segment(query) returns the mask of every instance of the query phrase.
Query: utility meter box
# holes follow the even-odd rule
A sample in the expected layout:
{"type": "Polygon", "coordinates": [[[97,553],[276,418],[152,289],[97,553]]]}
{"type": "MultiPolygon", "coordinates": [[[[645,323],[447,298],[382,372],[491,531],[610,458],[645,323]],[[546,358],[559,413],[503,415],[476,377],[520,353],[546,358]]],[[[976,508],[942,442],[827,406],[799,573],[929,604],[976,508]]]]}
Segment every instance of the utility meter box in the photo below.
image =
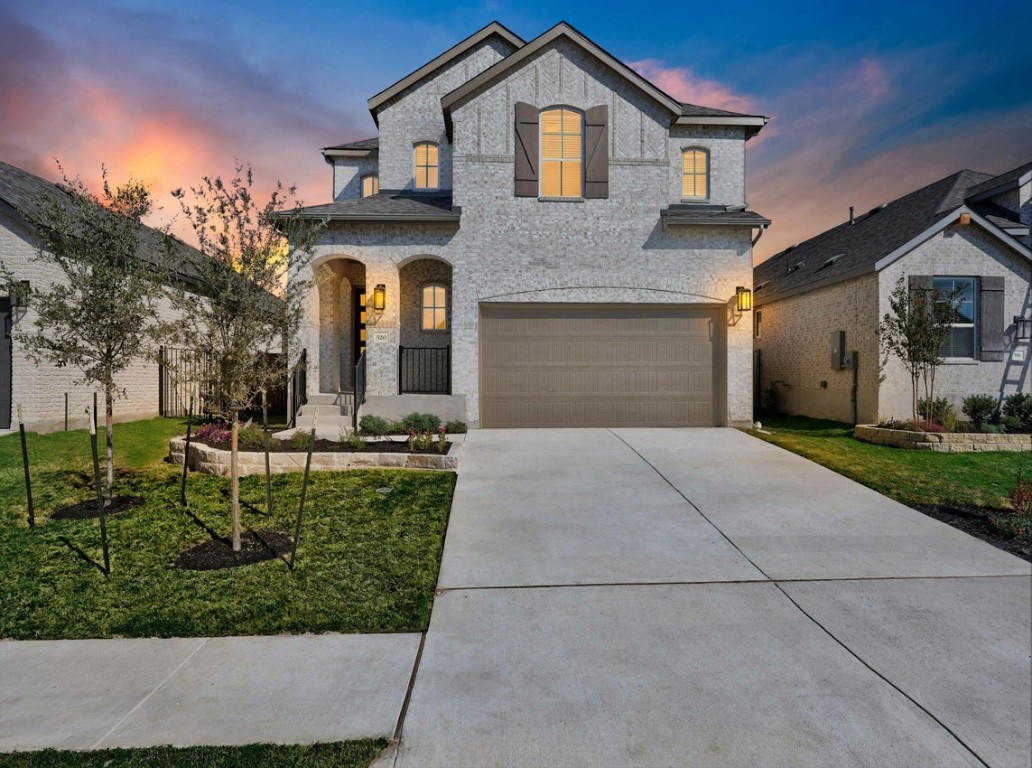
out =
{"type": "Polygon", "coordinates": [[[846,331],[836,331],[831,333],[830,337],[831,359],[831,366],[833,370],[843,370],[846,366],[846,360],[847,356],[846,349],[846,331]]]}

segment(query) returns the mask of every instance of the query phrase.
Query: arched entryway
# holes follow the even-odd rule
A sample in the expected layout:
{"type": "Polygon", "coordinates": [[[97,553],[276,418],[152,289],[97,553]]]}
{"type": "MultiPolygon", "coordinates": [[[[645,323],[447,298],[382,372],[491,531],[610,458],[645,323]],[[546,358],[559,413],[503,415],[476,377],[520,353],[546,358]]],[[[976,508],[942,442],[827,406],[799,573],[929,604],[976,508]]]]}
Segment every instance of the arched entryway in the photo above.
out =
{"type": "Polygon", "coordinates": [[[366,343],[365,276],[365,265],[354,259],[342,257],[328,260],[319,265],[316,276],[319,300],[319,392],[339,392],[351,390],[353,386],[354,366],[366,343]]]}
{"type": "Polygon", "coordinates": [[[403,263],[399,268],[400,302],[399,394],[451,394],[452,285],[452,266],[444,260],[428,257],[417,257],[403,263]]]}

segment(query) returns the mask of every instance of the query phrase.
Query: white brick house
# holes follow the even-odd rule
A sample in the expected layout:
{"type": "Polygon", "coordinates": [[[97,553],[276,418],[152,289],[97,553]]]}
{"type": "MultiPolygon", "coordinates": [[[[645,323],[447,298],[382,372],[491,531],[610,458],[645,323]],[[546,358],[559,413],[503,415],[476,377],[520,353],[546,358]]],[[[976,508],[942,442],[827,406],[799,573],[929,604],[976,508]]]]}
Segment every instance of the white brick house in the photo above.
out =
{"type": "Polygon", "coordinates": [[[892,358],[883,366],[877,335],[878,323],[889,310],[889,297],[900,276],[913,288],[963,288],[962,321],[951,332],[936,379],[936,395],[949,398],[958,411],[964,396],[986,393],[1001,398],[1013,393],[1032,391],[1028,321],[1032,322],[1030,227],[1032,223],[1032,162],[997,176],[965,170],[946,177],[784,251],[756,267],[754,328],[759,367],[758,390],[774,385],[782,409],[788,413],[851,422],[869,423],[911,416],[911,382],[899,362],[892,358]],[[833,339],[845,332],[844,352],[856,352],[857,366],[833,360],[833,339]]]}
{"type": "Polygon", "coordinates": [[[736,288],[751,289],[753,236],[770,222],[746,208],[745,142],[763,127],[766,118],[679,103],[563,22],[528,43],[494,22],[368,101],[379,137],[322,150],[333,169],[334,202],[306,210],[330,222],[309,269],[317,281],[300,343],[308,357],[308,402],[350,410],[358,360],[364,365],[367,394],[362,412],[391,416],[422,409],[484,426],[723,425],[748,422],[752,416],[751,323],[735,306],[736,288]]]}

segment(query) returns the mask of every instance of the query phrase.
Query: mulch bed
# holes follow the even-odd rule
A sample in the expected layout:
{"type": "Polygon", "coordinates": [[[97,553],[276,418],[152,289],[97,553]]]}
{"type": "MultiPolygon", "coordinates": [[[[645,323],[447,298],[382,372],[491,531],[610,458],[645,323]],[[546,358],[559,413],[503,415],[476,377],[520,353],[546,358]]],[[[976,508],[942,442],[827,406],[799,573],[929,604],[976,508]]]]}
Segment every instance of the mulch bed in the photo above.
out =
{"type": "Polygon", "coordinates": [[[971,506],[947,506],[916,504],[911,507],[935,519],[939,520],[1027,561],[1032,562],[1032,543],[1002,536],[994,529],[989,519],[990,514],[1009,514],[1009,510],[971,506]]]}
{"type": "Polygon", "coordinates": [[[250,530],[241,533],[241,548],[239,552],[233,552],[230,537],[211,538],[200,543],[183,552],[173,561],[172,566],[179,569],[202,571],[216,570],[253,564],[280,557],[290,552],[293,538],[287,533],[269,530],[250,530]]]}
{"type": "MultiPolygon", "coordinates": [[[[49,517],[54,520],[80,520],[98,518],[97,502],[95,498],[57,509],[49,517]]],[[[105,510],[107,515],[119,513],[136,507],[144,503],[144,498],[133,496],[116,496],[105,510]]]]}
{"type": "MultiPolygon", "coordinates": [[[[439,453],[436,440],[428,450],[417,450],[409,451],[407,439],[396,440],[380,440],[366,443],[364,447],[356,451],[346,444],[326,439],[317,439],[314,448],[314,452],[352,453],[361,452],[435,454],[439,453]]],[[[307,448],[297,448],[291,441],[272,439],[270,443],[270,453],[287,452],[306,452],[307,448]]],[[[231,450],[230,442],[212,442],[205,440],[191,440],[191,442],[201,443],[215,449],[226,451],[231,450]]],[[[263,452],[263,448],[242,448],[238,450],[253,452],[263,452]]],[[[446,441],[445,456],[453,443],[446,441]]]]}

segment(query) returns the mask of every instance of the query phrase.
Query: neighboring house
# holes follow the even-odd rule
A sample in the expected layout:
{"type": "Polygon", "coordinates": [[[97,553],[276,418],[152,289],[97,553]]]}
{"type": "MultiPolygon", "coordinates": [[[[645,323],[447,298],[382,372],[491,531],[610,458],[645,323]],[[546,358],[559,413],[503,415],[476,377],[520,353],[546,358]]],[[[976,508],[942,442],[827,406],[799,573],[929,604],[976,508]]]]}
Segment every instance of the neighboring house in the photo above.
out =
{"type": "Polygon", "coordinates": [[[1032,222],[1032,162],[998,176],[965,170],[951,175],[779,253],[755,268],[754,341],[758,359],[758,390],[774,387],[782,410],[791,414],[865,423],[911,416],[911,384],[899,361],[892,358],[883,367],[877,334],[878,323],[889,310],[889,296],[901,276],[912,289],[962,290],[961,322],[954,325],[941,353],[945,359],[936,376],[936,395],[949,398],[957,407],[968,394],[1005,395],[1032,391],[1029,339],[1023,319],[1032,320],[1030,229],[1032,222]],[[857,352],[858,366],[844,365],[834,348],[841,346],[846,355],[857,352]],[[845,332],[844,345],[838,344],[839,332],[845,332]]]}
{"type": "MultiPolygon", "coordinates": [[[[64,427],[67,401],[69,427],[76,428],[86,426],[85,407],[92,404],[94,388],[75,384],[81,375],[77,368],[60,368],[48,363],[37,365],[27,358],[25,351],[11,335],[13,330],[35,322],[35,315],[31,307],[17,306],[17,297],[0,296],[0,321],[4,330],[0,343],[0,430],[16,426],[16,407],[21,406],[26,428],[43,433],[64,427]]],[[[6,163],[0,161],[0,260],[18,281],[27,281],[32,285],[41,285],[64,279],[64,273],[55,266],[36,259],[38,242],[27,219],[36,209],[36,203],[42,195],[69,196],[55,184],[6,163]]],[[[119,377],[118,384],[125,389],[125,396],[114,403],[115,421],[122,421],[157,416],[159,412],[159,367],[157,362],[140,362],[119,377]]],[[[142,239],[140,258],[154,258],[160,246],[159,234],[147,228],[142,239]]],[[[176,316],[165,303],[162,308],[162,318],[169,321],[176,316]]]]}
{"type": "Polygon", "coordinates": [[[309,215],[330,220],[310,268],[318,278],[301,342],[307,353],[309,405],[339,403],[347,414],[356,382],[364,373],[367,395],[362,412],[393,416],[419,409],[489,427],[742,424],[752,419],[751,322],[733,307],[736,288],[751,289],[753,236],[770,222],[746,207],[745,143],[765,125],[767,118],[679,103],[564,22],[528,42],[494,22],[368,100],[380,136],[322,150],[333,171],[334,202],[308,209],[309,215]]]}

